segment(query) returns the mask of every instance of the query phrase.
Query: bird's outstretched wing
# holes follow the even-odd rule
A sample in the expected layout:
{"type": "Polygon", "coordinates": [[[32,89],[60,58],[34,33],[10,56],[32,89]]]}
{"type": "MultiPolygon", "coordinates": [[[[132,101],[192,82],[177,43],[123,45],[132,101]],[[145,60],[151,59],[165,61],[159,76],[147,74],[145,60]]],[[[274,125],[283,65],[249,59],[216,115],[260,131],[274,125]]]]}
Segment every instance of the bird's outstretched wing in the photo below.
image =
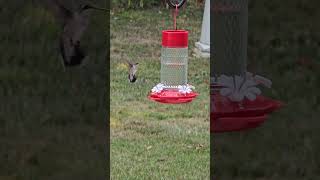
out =
{"type": "Polygon", "coordinates": [[[60,26],[65,26],[66,22],[71,18],[72,18],[73,14],[72,11],[71,11],[64,6],[57,0],[47,0],[48,7],[52,12],[57,20],[62,25],[60,26]]]}

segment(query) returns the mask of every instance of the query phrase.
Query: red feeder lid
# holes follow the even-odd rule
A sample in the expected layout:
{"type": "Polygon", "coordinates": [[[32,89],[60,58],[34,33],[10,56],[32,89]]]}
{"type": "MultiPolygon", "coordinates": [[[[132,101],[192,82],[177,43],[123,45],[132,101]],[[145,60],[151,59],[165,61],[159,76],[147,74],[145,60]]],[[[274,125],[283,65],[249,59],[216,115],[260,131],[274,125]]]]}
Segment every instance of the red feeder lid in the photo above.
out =
{"type": "Polygon", "coordinates": [[[183,48],[188,47],[188,31],[184,30],[165,30],[163,31],[162,32],[162,46],[166,47],[175,48],[183,48]]]}

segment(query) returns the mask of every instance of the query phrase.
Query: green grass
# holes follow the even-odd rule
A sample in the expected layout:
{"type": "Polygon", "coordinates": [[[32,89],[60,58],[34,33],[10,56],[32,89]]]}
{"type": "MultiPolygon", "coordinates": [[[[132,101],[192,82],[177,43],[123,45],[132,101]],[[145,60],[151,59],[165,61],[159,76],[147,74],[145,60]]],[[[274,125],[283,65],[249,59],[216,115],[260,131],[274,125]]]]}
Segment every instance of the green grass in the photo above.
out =
{"type": "Polygon", "coordinates": [[[245,132],[240,133],[212,134],[214,152],[211,156],[214,160],[214,169],[212,173],[220,180],[227,179],[247,180],[264,179],[272,180],[301,179],[320,179],[319,164],[320,160],[318,154],[320,148],[319,127],[320,105],[320,95],[319,46],[320,38],[319,34],[320,28],[319,23],[315,23],[320,16],[319,12],[316,7],[319,3],[314,0],[303,2],[297,0],[291,1],[260,0],[250,2],[249,15],[249,34],[248,65],[249,71],[258,73],[273,80],[273,89],[263,89],[264,95],[283,101],[286,105],[278,112],[273,113],[261,127],[245,132]],[[301,65],[298,61],[304,57],[312,66],[301,65]]]}
{"type": "Polygon", "coordinates": [[[0,66],[0,100],[0,179],[21,179],[25,180],[60,179],[104,179],[106,172],[105,148],[106,141],[105,114],[105,85],[107,72],[106,67],[106,27],[106,14],[100,13],[94,13],[90,26],[84,37],[84,44],[88,45],[90,58],[86,66],[70,69],[64,71],[61,64],[61,59],[58,48],[58,36],[60,30],[50,13],[41,6],[29,2],[1,1],[1,19],[0,35],[1,43],[0,49],[1,53],[0,66]]]}
{"type": "MultiPolygon", "coordinates": [[[[89,46],[91,57],[87,66],[63,72],[57,46],[57,37],[59,30],[52,18],[44,9],[26,2],[5,1],[1,0],[1,13],[0,38],[2,43],[0,65],[0,144],[0,179],[8,180],[15,179],[31,180],[54,179],[104,179],[106,173],[105,144],[106,140],[105,123],[101,116],[104,109],[104,98],[106,70],[105,63],[105,14],[95,14],[90,28],[84,39],[89,46]]],[[[149,101],[146,97],[150,89],[160,80],[160,50],[161,30],[168,28],[171,23],[168,11],[161,9],[113,12],[111,19],[111,113],[111,167],[113,179],[180,179],[209,179],[209,122],[208,117],[209,107],[209,61],[192,57],[192,49],[200,34],[202,10],[188,6],[179,17],[180,26],[190,30],[189,80],[201,94],[193,103],[182,105],[164,105],[149,101]],[[134,84],[128,84],[125,60],[131,60],[141,62],[138,74],[140,79],[134,84]]],[[[250,2],[248,65],[249,71],[261,74],[273,80],[273,90],[264,90],[264,95],[285,101],[286,105],[281,111],[272,114],[263,126],[248,132],[212,135],[215,151],[211,156],[214,160],[214,169],[212,173],[220,179],[280,179],[319,179],[320,175],[318,153],[320,149],[318,132],[320,111],[319,80],[319,45],[318,0],[312,0],[302,3],[297,0],[261,0],[250,2]],[[303,57],[312,63],[310,67],[296,63],[303,57]]]]}
{"type": "Polygon", "coordinates": [[[193,7],[187,9],[181,12],[178,21],[180,27],[189,30],[190,34],[188,81],[196,87],[196,91],[200,93],[196,100],[188,104],[174,105],[160,104],[149,100],[147,96],[152,87],[156,85],[160,80],[161,30],[172,27],[172,21],[170,12],[164,9],[116,11],[112,12],[111,21],[111,143],[111,179],[209,179],[209,120],[208,116],[209,110],[209,63],[208,59],[197,58],[192,55],[195,42],[199,40],[202,20],[202,9],[193,7]],[[134,84],[129,83],[127,76],[126,60],[139,62],[138,79],[134,84]]]}

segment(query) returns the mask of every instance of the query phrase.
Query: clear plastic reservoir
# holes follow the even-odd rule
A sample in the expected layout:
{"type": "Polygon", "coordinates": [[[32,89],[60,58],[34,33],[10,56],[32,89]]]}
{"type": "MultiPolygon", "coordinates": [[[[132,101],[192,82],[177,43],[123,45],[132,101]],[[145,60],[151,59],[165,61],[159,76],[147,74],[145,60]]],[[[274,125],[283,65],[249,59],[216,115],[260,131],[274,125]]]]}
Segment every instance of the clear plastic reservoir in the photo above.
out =
{"type": "Polygon", "coordinates": [[[187,73],[188,65],[188,48],[174,48],[162,47],[161,54],[161,75],[160,79],[163,84],[169,88],[177,88],[178,85],[186,85],[187,83],[187,77],[188,71],[187,73]]]}

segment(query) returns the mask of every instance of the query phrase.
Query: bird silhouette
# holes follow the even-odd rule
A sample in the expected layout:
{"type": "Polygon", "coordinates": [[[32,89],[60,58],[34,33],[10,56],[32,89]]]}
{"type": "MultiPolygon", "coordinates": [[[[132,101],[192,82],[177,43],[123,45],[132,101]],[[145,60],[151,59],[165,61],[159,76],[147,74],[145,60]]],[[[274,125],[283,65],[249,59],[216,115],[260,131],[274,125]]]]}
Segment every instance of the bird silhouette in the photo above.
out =
{"type": "Polygon", "coordinates": [[[136,81],[137,77],[136,72],[137,72],[138,64],[140,63],[132,63],[127,61],[129,69],[129,71],[128,78],[131,83],[134,83],[136,81]]]}
{"type": "Polygon", "coordinates": [[[96,7],[90,4],[86,4],[74,10],[69,9],[56,0],[48,0],[49,6],[57,20],[58,20],[62,28],[62,32],[59,38],[60,43],[59,43],[61,55],[63,60],[63,66],[67,67],[80,65],[83,61],[87,54],[81,46],[81,38],[83,34],[87,28],[89,23],[89,15],[88,10],[93,9],[97,10],[108,11],[105,9],[96,7]]]}

